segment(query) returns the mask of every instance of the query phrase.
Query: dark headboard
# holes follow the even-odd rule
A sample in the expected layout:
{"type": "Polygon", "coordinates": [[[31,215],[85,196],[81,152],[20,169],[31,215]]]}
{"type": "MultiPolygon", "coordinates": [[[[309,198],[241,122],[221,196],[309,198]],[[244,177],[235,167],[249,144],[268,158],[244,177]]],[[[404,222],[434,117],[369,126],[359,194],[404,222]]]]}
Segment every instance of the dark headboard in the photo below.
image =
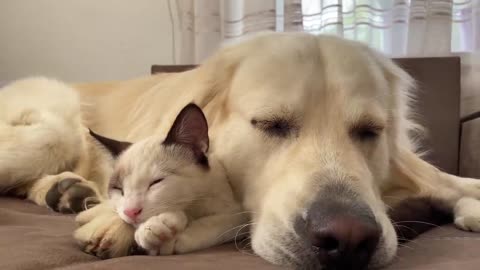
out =
{"type": "Polygon", "coordinates": [[[460,93],[461,89],[460,78],[460,57],[439,57],[437,58],[413,58],[395,59],[395,61],[415,79],[418,87],[416,103],[414,109],[415,113],[414,118],[425,127],[427,132],[426,137],[422,142],[422,148],[429,151],[426,156],[426,159],[438,167],[447,172],[458,175],[459,171],[460,115],[460,93]]]}
{"type": "Polygon", "coordinates": [[[170,73],[181,72],[186,71],[192,69],[196,67],[196,65],[153,65],[151,68],[151,74],[160,73],[170,73]]]}

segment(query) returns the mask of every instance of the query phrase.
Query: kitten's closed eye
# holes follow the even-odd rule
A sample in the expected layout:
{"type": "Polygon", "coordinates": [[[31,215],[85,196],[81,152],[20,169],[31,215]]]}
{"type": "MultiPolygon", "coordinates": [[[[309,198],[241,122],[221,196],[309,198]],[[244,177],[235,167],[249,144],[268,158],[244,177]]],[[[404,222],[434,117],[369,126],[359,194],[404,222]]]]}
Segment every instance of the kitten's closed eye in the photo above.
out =
{"type": "Polygon", "coordinates": [[[117,191],[121,192],[122,197],[124,195],[123,190],[124,189],[118,186],[113,186],[112,189],[117,191]]]}
{"type": "Polygon", "coordinates": [[[149,188],[156,184],[162,182],[160,181],[164,180],[164,178],[160,178],[150,183],[149,188]]]}

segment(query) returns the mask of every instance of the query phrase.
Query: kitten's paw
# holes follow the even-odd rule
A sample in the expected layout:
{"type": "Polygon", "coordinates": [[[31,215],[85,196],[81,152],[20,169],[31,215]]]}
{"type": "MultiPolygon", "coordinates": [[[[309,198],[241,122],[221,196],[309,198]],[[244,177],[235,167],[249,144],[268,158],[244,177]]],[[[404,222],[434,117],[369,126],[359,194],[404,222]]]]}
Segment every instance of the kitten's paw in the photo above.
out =
{"type": "Polygon", "coordinates": [[[48,191],[45,198],[46,204],[55,211],[63,213],[78,213],[90,208],[99,203],[98,195],[93,186],[93,184],[82,179],[74,177],[67,177],[69,178],[64,178],[53,185],[48,191]]]}
{"type": "Polygon", "coordinates": [[[454,222],[457,227],[463,230],[475,232],[480,232],[480,201],[476,199],[467,197],[459,200],[456,205],[454,210],[455,218],[454,222]]]}
{"type": "Polygon", "coordinates": [[[86,211],[84,211],[77,216],[76,220],[80,227],[74,232],[74,237],[84,252],[94,255],[102,259],[105,259],[129,255],[134,255],[131,253],[139,254],[139,250],[134,248],[134,241],[133,236],[134,232],[134,228],[125,222],[111,209],[107,207],[104,203],[86,211]]]}
{"type": "Polygon", "coordinates": [[[183,254],[195,251],[197,246],[196,239],[191,239],[193,238],[189,235],[184,233],[183,234],[179,234],[176,238],[174,249],[174,253],[177,254],[183,254]]]}
{"type": "Polygon", "coordinates": [[[169,255],[173,254],[175,245],[175,239],[176,235],[184,230],[187,224],[188,220],[186,216],[183,212],[176,212],[174,213],[165,213],[152,217],[138,227],[135,233],[135,240],[139,246],[147,250],[149,255],[169,255]]]}

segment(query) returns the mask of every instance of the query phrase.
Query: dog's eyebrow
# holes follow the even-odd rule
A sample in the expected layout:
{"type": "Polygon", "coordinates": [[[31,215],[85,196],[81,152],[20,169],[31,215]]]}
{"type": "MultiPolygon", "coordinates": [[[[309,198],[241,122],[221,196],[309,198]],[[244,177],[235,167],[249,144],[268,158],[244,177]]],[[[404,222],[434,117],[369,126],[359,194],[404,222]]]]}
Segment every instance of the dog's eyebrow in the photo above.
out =
{"type": "Polygon", "coordinates": [[[270,106],[266,106],[258,109],[253,112],[252,111],[254,118],[268,120],[266,119],[282,118],[290,120],[291,119],[293,120],[301,116],[300,112],[296,111],[295,108],[290,105],[286,104],[282,104],[284,105],[270,106]]]}
{"type": "Polygon", "coordinates": [[[377,114],[364,113],[357,117],[353,120],[351,124],[352,128],[363,127],[368,127],[374,129],[379,130],[383,129],[386,125],[387,121],[382,117],[377,114]]]}
{"type": "Polygon", "coordinates": [[[385,126],[386,125],[382,124],[382,121],[375,120],[370,118],[363,118],[365,119],[360,119],[359,121],[354,123],[352,127],[353,129],[358,128],[369,128],[369,129],[381,131],[385,126]]]}

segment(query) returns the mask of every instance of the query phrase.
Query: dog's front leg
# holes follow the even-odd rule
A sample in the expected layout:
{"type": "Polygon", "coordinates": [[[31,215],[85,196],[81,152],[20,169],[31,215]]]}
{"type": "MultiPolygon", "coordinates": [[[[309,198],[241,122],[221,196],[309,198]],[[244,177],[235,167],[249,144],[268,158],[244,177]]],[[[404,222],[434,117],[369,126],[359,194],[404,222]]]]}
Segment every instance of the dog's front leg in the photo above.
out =
{"type": "MultiPolygon", "coordinates": [[[[453,212],[454,220],[455,225],[459,228],[465,230],[480,232],[480,180],[471,178],[466,178],[453,175],[443,172],[433,166],[420,158],[412,152],[407,151],[400,154],[400,159],[396,161],[395,166],[396,171],[394,179],[395,185],[402,187],[396,190],[411,190],[404,193],[400,196],[391,196],[394,198],[407,199],[410,197],[426,197],[433,198],[441,202],[453,212]]],[[[391,206],[397,204],[392,202],[391,206]]]]}
{"type": "Polygon", "coordinates": [[[451,199],[453,204],[454,222],[457,227],[463,230],[476,232],[480,232],[480,180],[476,179],[459,177],[452,175],[441,173],[443,178],[449,179],[454,190],[458,191],[452,194],[456,195],[451,199]]]}
{"type": "Polygon", "coordinates": [[[466,178],[448,174],[443,172],[438,172],[439,182],[440,185],[432,191],[431,197],[436,197],[438,196],[446,201],[453,209],[454,222],[457,227],[463,230],[476,232],[480,232],[480,179],[466,178]]]}

